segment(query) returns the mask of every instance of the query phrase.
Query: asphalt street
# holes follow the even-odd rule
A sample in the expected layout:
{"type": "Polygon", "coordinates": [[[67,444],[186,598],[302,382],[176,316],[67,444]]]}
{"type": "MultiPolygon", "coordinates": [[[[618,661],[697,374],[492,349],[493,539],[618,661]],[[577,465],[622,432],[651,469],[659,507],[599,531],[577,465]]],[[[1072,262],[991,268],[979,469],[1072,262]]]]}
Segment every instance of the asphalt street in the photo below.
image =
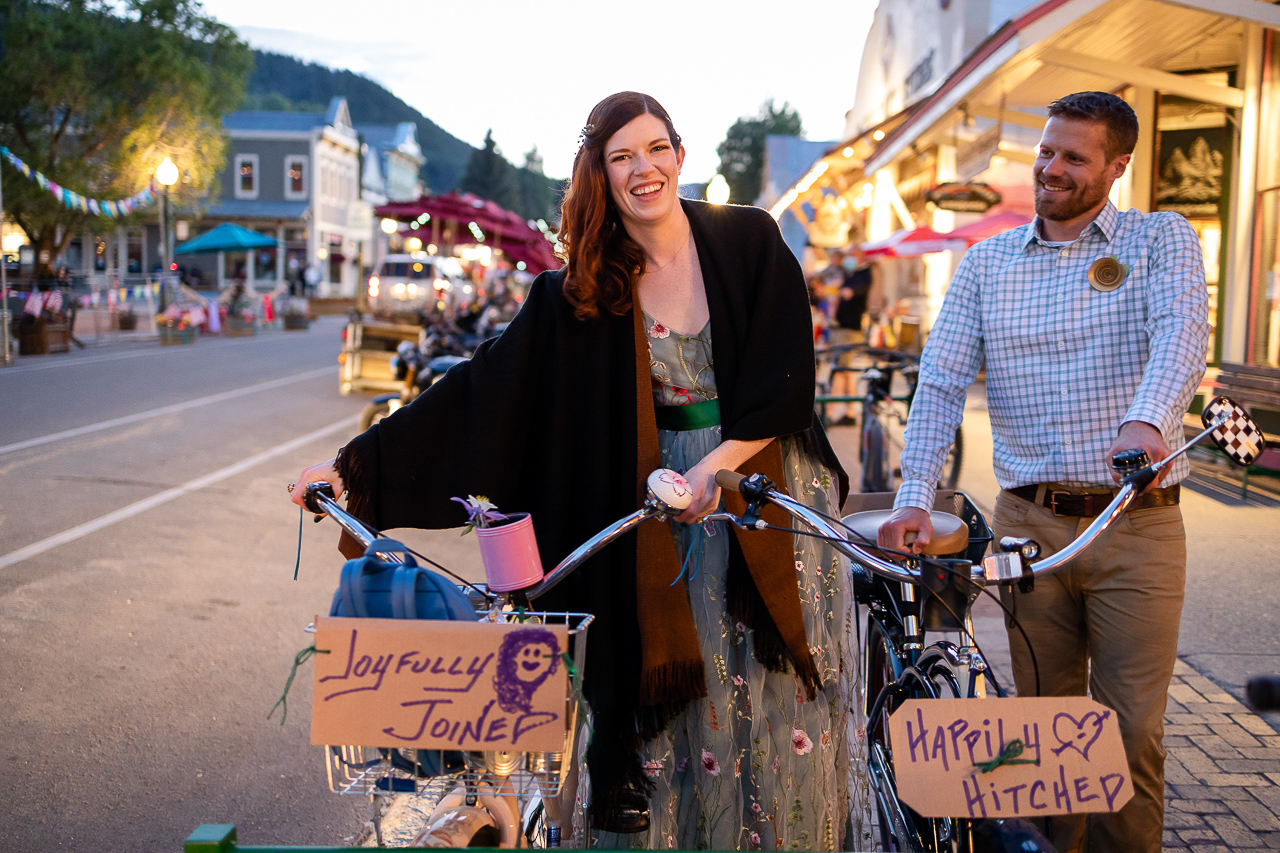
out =
{"type": "MultiPolygon", "coordinates": [[[[234,823],[244,843],[337,844],[359,832],[370,811],[366,800],[329,793],[318,748],[309,744],[310,667],[294,683],[286,725],[267,719],[296,653],[310,643],[303,629],[318,613],[327,613],[341,559],[335,549],[337,526],[305,522],[298,581],[293,580],[300,517],[284,488],[304,465],[327,458],[355,433],[364,398],[339,396],[337,374],[341,321],[329,317],[309,330],[162,348],[154,340],[21,360],[0,373],[0,781],[0,851],[173,851],[201,823],[234,823]]],[[[444,532],[417,534],[441,561],[473,573],[479,564],[472,541],[444,532]]]]}

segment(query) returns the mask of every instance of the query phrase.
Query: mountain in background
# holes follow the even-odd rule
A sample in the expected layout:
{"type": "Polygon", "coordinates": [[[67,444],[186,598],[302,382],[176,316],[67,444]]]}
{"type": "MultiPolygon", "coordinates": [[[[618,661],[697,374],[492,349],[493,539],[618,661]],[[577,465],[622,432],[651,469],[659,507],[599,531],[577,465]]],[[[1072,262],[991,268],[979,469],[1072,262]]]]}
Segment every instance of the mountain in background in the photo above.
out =
{"type": "Polygon", "coordinates": [[[561,182],[546,178],[541,172],[515,167],[505,160],[496,164],[485,161],[485,155],[492,159],[492,141],[487,138],[484,152],[455,137],[377,83],[347,70],[333,69],[277,53],[255,50],[255,69],[249,80],[240,109],[324,112],[333,96],[345,97],[353,124],[387,125],[413,121],[417,128],[417,138],[427,162],[420,173],[430,192],[441,194],[460,187],[475,192],[485,184],[476,180],[478,162],[468,175],[473,155],[480,154],[485,172],[496,168],[511,174],[511,179],[496,182],[504,186],[511,184],[517,188],[512,196],[489,199],[530,219],[557,220],[561,182]]]}
{"type": "Polygon", "coordinates": [[[255,69],[249,80],[243,109],[281,109],[293,111],[325,111],[331,98],[337,96],[346,97],[353,124],[393,124],[412,121],[417,127],[418,141],[427,160],[422,175],[432,192],[447,192],[455,187],[465,171],[474,148],[446,131],[377,83],[346,70],[334,70],[321,65],[306,63],[293,57],[255,50],[255,69]]]}

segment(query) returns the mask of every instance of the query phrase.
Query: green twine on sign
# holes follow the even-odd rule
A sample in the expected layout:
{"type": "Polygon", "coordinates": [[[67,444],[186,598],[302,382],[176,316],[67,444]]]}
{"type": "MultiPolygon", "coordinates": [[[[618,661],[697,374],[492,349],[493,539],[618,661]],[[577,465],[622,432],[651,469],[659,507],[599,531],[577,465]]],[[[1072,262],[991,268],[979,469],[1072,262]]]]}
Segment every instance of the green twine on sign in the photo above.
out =
{"type": "Polygon", "coordinates": [[[282,707],[282,718],[280,726],[284,726],[287,718],[287,697],[299,667],[316,654],[328,654],[331,650],[319,650],[313,645],[302,650],[296,655],[282,694],[268,714],[269,720],[277,707],[282,707]]]}
{"type": "Polygon", "coordinates": [[[1039,760],[1017,758],[1024,752],[1024,745],[1022,739],[1014,739],[1009,741],[995,758],[988,762],[975,764],[973,768],[984,774],[991,772],[1003,765],[1028,764],[1040,765],[1039,760]]]}
{"type": "Polygon", "coordinates": [[[573,659],[567,651],[560,654],[565,664],[567,672],[571,678],[577,676],[577,670],[573,660],[573,659]]]}

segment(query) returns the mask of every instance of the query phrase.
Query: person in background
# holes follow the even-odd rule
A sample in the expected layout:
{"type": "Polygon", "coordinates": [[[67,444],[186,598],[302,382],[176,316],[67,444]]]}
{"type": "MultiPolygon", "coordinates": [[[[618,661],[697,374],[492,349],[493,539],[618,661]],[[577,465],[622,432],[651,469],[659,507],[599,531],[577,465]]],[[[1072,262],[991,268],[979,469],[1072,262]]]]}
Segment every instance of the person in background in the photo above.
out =
{"type": "MultiPolygon", "coordinates": [[[[863,323],[872,282],[871,268],[864,262],[864,257],[860,249],[853,247],[847,252],[837,249],[830,253],[830,264],[823,274],[834,307],[831,312],[829,342],[833,346],[847,346],[864,343],[863,323]]],[[[857,379],[854,373],[839,370],[832,378],[831,391],[832,396],[853,396],[856,392],[857,379]]],[[[853,406],[847,403],[832,403],[827,406],[828,421],[837,426],[856,425],[853,406]]],[[[841,367],[851,367],[855,360],[857,350],[849,349],[838,357],[837,364],[841,367]]]]}
{"type": "MultiPolygon", "coordinates": [[[[929,514],[944,458],[961,419],[968,387],[984,363],[999,493],[994,514],[994,536],[1031,536],[1051,555],[1068,545],[1112,499],[1119,477],[1109,467],[1114,453],[1140,448],[1156,463],[1182,441],[1182,417],[1205,370],[1208,300],[1199,239],[1187,221],[1173,212],[1118,211],[1107,196],[1128,165],[1138,136],[1138,119],[1123,99],[1103,92],[1082,92],[1052,102],[1032,170],[1036,217],[1031,223],[980,243],[965,253],[925,348],[901,458],[903,478],[892,515],[879,532],[880,545],[902,550],[906,531],[918,532],[915,551],[932,536],[929,514]],[[1097,276],[1101,264],[1119,266],[1118,286],[1097,276]]],[[[1083,556],[1025,591],[1002,587],[1002,598],[1028,635],[1039,667],[1038,682],[1030,651],[1017,630],[1008,631],[1018,695],[1068,696],[1088,693],[1117,714],[1134,788],[1134,797],[1119,812],[1052,817],[1050,839],[1061,853],[1158,853],[1162,847],[1164,777],[1163,716],[1176,655],[1185,579],[1186,547],[1177,483],[1190,472],[1185,456],[1175,462],[1083,556]]]]}

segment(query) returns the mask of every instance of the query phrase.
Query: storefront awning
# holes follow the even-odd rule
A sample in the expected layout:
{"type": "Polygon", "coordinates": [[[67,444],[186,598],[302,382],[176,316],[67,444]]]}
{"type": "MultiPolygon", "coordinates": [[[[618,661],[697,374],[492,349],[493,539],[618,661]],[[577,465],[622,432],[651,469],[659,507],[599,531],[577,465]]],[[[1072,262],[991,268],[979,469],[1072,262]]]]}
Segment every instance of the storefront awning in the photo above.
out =
{"type": "MultiPolygon", "coordinates": [[[[1044,125],[1044,106],[1069,92],[1093,90],[1116,91],[1132,84],[1223,106],[1240,106],[1245,98],[1241,89],[1179,73],[1184,71],[1235,64],[1245,22],[1280,30],[1280,6],[1256,0],[1085,0],[1045,0],[994,32],[942,82],[934,93],[915,106],[911,116],[886,136],[864,163],[867,175],[886,166],[924,136],[950,133],[955,126],[975,118],[1037,129],[1044,125]]],[[[998,152],[1017,160],[1027,155],[995,139],[998,152]]]]}

